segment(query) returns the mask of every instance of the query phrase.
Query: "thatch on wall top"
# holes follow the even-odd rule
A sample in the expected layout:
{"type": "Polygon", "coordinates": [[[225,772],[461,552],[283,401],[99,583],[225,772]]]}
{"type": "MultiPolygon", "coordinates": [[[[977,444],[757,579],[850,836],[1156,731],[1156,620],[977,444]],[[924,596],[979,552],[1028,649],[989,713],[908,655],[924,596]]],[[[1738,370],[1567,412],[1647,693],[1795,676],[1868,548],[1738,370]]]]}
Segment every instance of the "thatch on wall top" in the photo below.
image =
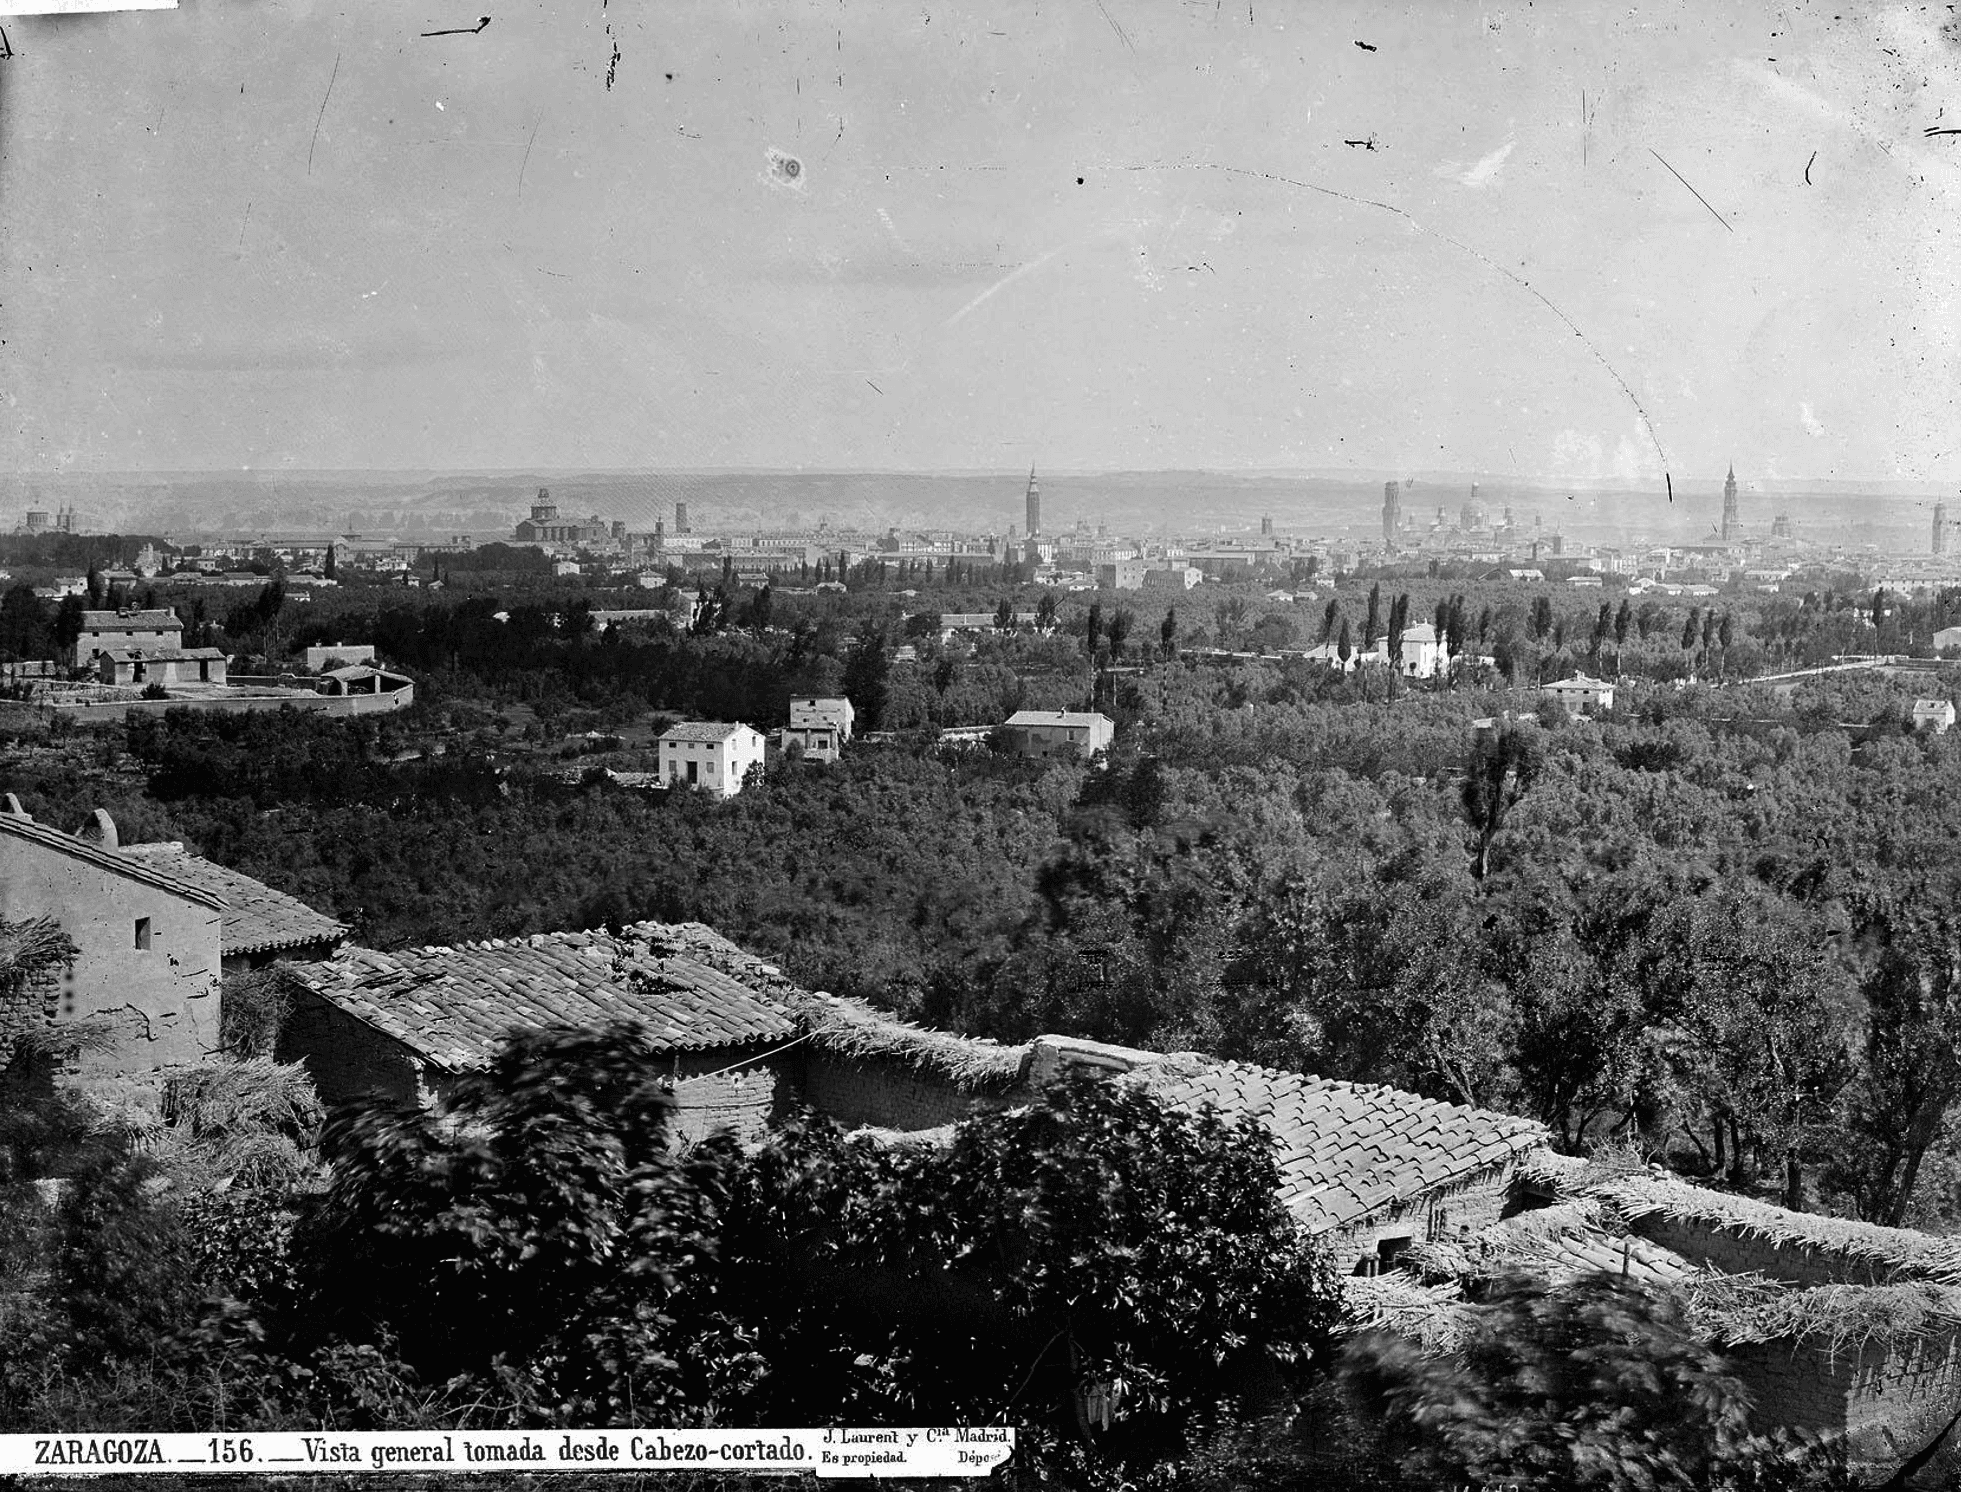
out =
{"type": "Polygon", "coordinates": [[[1651,1219],[1710,1228],[1768,1241],[1778,1246],[1809,1250],[1865,1265],[1897,1281],[1924,1280],[1947,1285],[1961,1285],[1961,1241],[1842,1218],[1796,1212],[1750,1198],[1706,1189],[1649,1173],[1600,1182],[1589,1187],[1588,1193],[1608,1203],[1631,1224],[1651,1219]]]}
{"type": "Polygon", "coordinates": [[[807,1046],[844,1059],[889,1061],[965,1091],[997,1091],[1011,1087],[1020,1079],[1029,1048],[931,1030],[899,1020],[859,1000],[818,992],[793,1001],[797,1021],[807,1030],[807,1046]]]}
{"type": "Polygon", "coordinates": [[[1855,1351],[1871,1342],[1891,1343],[1908,1339],[1941,1337],[1961,1330],[1961,1290],[1924,1281],[1877,1285],[1832,1284],[1798,1288],[1754,1274],[1728,1274],[1711,1270],[1696,1270],[1684,1289],[1692,1320],[1714,1339],[1730,1347],[1759,1342],[1823,1340],[1835,1352],[1849,1348],[1855,1351]]]}
{"type": "Polygon", "coordinates": [[[1439,1354],[1453,1351],[1461,1343],[1465,1310],[1461,1289],[1456,1283],[1424,1284],[1406,1272],[1392,1271],[1373,1276],[1352,1276],[1342,1279],[1342,1300],[1337,1330],[1347,1335],[1370,1330],[1387,1330],[1418,1343],[1425,1352],[1439,1354]]]}

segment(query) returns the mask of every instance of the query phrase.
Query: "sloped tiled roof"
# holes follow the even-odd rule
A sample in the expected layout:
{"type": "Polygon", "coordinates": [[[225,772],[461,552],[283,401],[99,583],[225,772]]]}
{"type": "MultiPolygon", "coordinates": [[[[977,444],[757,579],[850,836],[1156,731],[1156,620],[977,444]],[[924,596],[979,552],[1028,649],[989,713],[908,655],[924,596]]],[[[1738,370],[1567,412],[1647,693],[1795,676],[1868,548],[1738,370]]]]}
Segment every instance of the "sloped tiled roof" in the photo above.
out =
{"type": "Polygon", "coordinates": [[[661,742],[672,741],[716,743],[724,740],[745,727],[738,723],[712,722],[683,722],[672,725],[660,736],[661,742]]]}
{"type": "Polygon", "coordinates": [[[66,854],[116,874],[120,874],[221,910],[225,903],[221,896],[198,882],[173,870],[145,863],[96,842],[68,834],[37,822],[27,815],[0,811],[0,831],[66,854]]]}
{"type": "Polygon", "coordinates": [[[641,923],[614,936],[602,931],[562,932],[449,947],[425,947],[389,953],[347,946],[327,962],[294,966],[293,972],[313,991],[449,1072],[481,1065],[511,1030],[632,1020],[641,1024],[654,1048],[679,1051],[746,1044],[794,1035],[795,1026],[779,996],[793,988],[774,968],[695,924],[671,925],[641,923]]]}
{"type": "Polygon", "coordinates": [[[1472,1176],[1548,1142],[1544,1126],[1519,1117],[1426,1099],[1394,1088],[1345,1082],[1179,1053],[1137,1068],[1134,1077],[1163,1102],[1192,1111],[1211,1104],[1228,1120],[1250,1115],[1276,1136],[1282,1200],[1311,1234],[1355,1225],[1391,1205],[1472,1176]]]}
{"type": "Polygon", "coordinates": [[[1069,726],[1089,726],[1099,721],[1107,725],[1113,723],[1099,712],[1083,712],[1028,710],[1022,710],[1014,713],[1005,724],[1012,726],[1054,725],[1069,726]]]}
{"type": "Polygon", "coordinates": [[[124,846],[120,855],[148,866],[157,867],[206,889],[222,900],[221,949],[225,957],[324,942],[338,942],[349,933],[346,926],[292,897],[239,872],[188,853],[180,844],[172,842],[124,846]]]}
{"type": "Polygon", "coordinates": [[[183,624],[174,611],[166,608],[122,612],[107,610],[87,610],[83,611],[82,632],[87,633],[129,631],[181,631],[183,624]]]}

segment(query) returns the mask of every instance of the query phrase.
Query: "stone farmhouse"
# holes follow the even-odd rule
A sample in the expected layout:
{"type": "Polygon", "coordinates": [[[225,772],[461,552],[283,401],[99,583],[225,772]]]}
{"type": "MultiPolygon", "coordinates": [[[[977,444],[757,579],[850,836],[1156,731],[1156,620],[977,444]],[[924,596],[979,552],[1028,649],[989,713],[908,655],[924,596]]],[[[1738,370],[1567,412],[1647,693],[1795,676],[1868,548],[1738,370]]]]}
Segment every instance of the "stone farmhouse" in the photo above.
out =
{"type": "Polygon", "coordinates": [[[100,682],[112,686],[179,685],[189,683],[224,685],[227,681],[227,658],[221,649],[210,647],[185,649],[167,646],[118,646],[100,650],[94,659],[100,682]]]}
{"type": "Polygon", "coordinates": [[[98,654],[114,649],[140,648],[152,651],[176,652],[181,649],[183,626],[175,612],[165,608],[154,609],[84,610],[78,639],[60,660],[66,667],[75,668],[90,664],[98,654]]]}
{"type": "Polygon", "coordinates": [[[658,741],[660,779],[666,788],[684,787],[707,791],[727,799],[741,791],[748,769],[763,766],[766,753],[765,737],[748,725],[722,722],[682,722],[667,728],[658,741]]]}
{"type": "Polygon", "coordinates": [[[799,748],[806,760],[833,762],[839,758],[842,746],[851,741],[856,711],[848,698],[802,697],[789,700],[790,724],[778,734],[779,749],[787,750],[794,744],[799,748]]]}

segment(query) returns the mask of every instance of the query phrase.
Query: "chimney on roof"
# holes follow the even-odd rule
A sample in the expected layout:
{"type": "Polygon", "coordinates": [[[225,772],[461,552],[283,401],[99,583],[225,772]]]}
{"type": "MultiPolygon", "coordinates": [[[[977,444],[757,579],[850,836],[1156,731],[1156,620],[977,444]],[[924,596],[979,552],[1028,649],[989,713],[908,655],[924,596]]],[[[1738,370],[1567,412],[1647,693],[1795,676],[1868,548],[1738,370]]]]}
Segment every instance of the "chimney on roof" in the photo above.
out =
{"type": "Polygon", "coordinates": [[[100,844],[105,849],[114,850],[119,848],[118,830],[113,819],[105,809],[97,808],[88,823],[83,826],[76,837],[100,844]]]}
{"type": "Polygon", "coordinates": [[[25,810],[17,796],[11,792],[4,794],[4,812],[8,815],[32,820],[25,810]]]}

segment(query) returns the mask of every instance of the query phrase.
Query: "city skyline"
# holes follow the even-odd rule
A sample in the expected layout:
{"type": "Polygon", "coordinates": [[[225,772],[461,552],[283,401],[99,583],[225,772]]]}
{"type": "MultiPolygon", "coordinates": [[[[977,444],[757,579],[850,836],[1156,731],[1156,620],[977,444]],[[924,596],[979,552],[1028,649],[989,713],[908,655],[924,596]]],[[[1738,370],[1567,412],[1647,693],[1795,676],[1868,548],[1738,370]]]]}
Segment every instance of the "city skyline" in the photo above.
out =
{"type": "Polygon", "coordinates": [[[1353,472],[1452,470],[1543,484],[1680,482],[1735,462],[1762,480],[1956,482],[1957,268],[1945,247],[1961,177],[1929,89],[1948,44],[1936,22],[1906,10],[1572,6],[1555,16],[1349,5],[1275,14],[1073,9],[691,11],[682,21],[519,7],[461,38],[380,9],[205,10],[19,23],[0,181],[25,206],[0,244],[17,295],[1,359],[12,470],[739,469],[1353,472]]]}

